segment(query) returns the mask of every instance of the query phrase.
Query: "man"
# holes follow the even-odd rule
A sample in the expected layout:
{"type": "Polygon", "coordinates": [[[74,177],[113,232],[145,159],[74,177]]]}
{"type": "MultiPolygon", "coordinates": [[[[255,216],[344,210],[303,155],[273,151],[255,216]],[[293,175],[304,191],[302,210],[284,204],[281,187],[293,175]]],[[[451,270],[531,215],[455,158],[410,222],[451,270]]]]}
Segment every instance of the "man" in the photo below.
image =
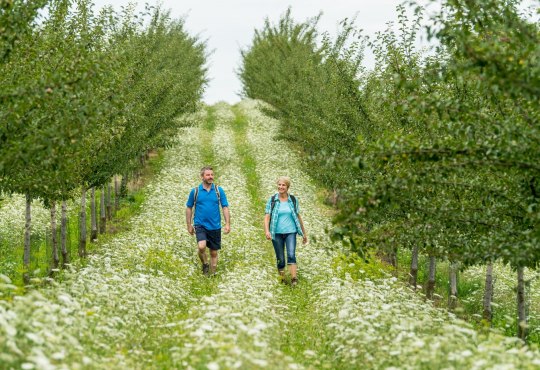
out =
{"type": "Polygon", "coordinates": [[[218,260],[218,252],[221,248],[221,217],[219,207],[221,203],[225,220],[224,231],[227,235],[230,231],[230,215],[226,196],[221,186],[217,186],[217,192],[214,183],[214,175],[212,167],[207,166],[202,168],[200,173],[202,182],[198,187],[191,190],[186,205],[186,218],[187,230],[192,235],[195,233],[198,245],[198,254],[203,266],[202,270],[204,275],[215,274],[218,260]],[[206,252],[207,247],[210,251],[210,264],[208,261],[208,256],[206,252]],[[194,211],[193,226],[192,223],[192,217],[194,211]]]}

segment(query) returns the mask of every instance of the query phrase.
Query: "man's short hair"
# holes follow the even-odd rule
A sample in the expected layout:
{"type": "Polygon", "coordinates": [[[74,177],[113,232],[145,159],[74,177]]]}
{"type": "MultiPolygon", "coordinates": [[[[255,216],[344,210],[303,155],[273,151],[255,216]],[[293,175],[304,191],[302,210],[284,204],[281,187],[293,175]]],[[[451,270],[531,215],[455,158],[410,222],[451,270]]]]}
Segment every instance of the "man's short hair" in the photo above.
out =
{"type": "Polygon", "coordinates": [[[202,170],[200,172],[201,178],[207,170],[213,171],[213,168],[210,166],[206,166],[200,169],[202,170]]]}

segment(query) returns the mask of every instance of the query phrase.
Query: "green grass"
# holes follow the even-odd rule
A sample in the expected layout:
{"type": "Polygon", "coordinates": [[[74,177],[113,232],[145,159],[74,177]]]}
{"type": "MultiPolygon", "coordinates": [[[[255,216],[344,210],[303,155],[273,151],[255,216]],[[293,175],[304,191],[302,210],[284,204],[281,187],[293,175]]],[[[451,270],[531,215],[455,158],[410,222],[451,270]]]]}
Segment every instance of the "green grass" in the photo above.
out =
{"type": "MultiPolygon", "coordinates": [[[[211,296],[219,291],[218,286],[221,280],[221,276],[226,272],[250,267],[242,249],[224,249],[219,253],[218,274],[214,277],[204,277],[198,270],[190,280],[189,287],[190,295],[196,299],[211,296]]],[[[175,365],[171,358],[169,349],[178,345],[178,336],[187,333],[179,333],[177,328],[157,328],[147,334],[148,341],[142,340],[141,345],[146,349],[152,350],[154,354],[154,363],[160,368],[167,368],[175,365]],[[157,347],[156,337],[161,338],[157,347]]],[[[216,125],[213,107],[208,107],[208,117],[201,127],[200,139],[201,143],[201,155],[205,164],[214,166],[214,173],[219,174],[219,167],[216,163],[216,158],[211,144],[216,125]]],[[[154,266],[162,271],[167,270],[176,271],[172,257],[159,253],[150,253],[146,256],[145,265],[154,266]],[[164,263],[168,267],[163,267],[164,263]]],[[[183,321],[189,318],[194,314],[188,309],[190,302],[177,302],[175,306],[171,307],[170,314],[166,321],[171,322],[183,321]]],[[[234,144],[242,159],[250,152],[245,139],[247,126],[245,125],[235,132],[234,144]]],[[[248,178],[248,182],[254,182],[253,188],[258,187],[259,181],[256,175],[254,165],[248,169],[244,165],[240,170],[248,178]]],[[[249,245],[251,241],[239,234],[235,242],[239,245],[249,245]]],[[[206,363],[214,360],[209,348],[209,353],[200,358],[200,363],[206,363]]],[[[250,191],[251,207],[258,207],[261,200],[254,198],[250,191]]],[[[201,268],[198,259],[196,259],[197,269],[201,268]]],[[[193,368],[207,368],[198,365],[193,368]]],[[[231,124],[238,124],[237,120],[231,124]]]]}
{"type": "Polygon", "coordinates": [[[287,319],[287,323],[283,334],[280,339],[280,349],[286,355],[290,356],[297,362],[301,363],[308,368],[341,368],[334,361],[332,357],[333,351],[330,344],[331,340],[326,334],[327,330],[325,322],[321,320],[315,313],[321,303],[313,298],[317,295],[312,293],[314,288],[312,283],[306,280],[301,280],[298,286],[294,288],[288,286],[284,286],[281,293],[288,306],[287,319]],[[307,350],[316,350],[319,356],[311,358],[303,353],[307,350]]]}
{"type": "MultiPolygon", "coordinates": [[[[325,325],[316,312],[320,302],[315,299],[314,289],[314,283],[302,278],[301,268],[298,273],[299,283],[295,288],[287,284],[280,285],[279,289],[280,301],[283,302],[283,307],[279,314],[285,319],[283,325],[279,330],[280,335],[276,336],[275,341],[284,355],[289,356],[309,368],[315,367],[333,368],[333,351],[330,347],[331,339],[325,335],[325,325]],[[305,350],[315,350],[325,358],[317,357],[311,358],[305,355],[305,350]]],[[[233,131],[235,149],[240,158],[242,174],[246,177],[247,190],[253,215],[259,215],[265,204],[265,195],[261,193],[261,180],[257,172],[257,165],[253,152],[254,148],[250,145],[247,137],[248,121],[237,106],[232,108],[236,118],[231,124],[233,131]]],[[[262,263],[275,264],[275,257],[272,248],[267,248],[267,258],[262,263]]],[[[254,226],[261,227],[260,218],[252,217],[254,226]]],[[[286,281],[290,283],[290,275],[286,269],[286,281]]],[[[278,280],[278,275],[276,270],[276,280],[278,280]]],[[[261,243],[265,242],[261,238],[261,243]]]]}
{"type": "Polygon", "coordinates": [[[215,162],[215,158],[213,149],[211,144],[212,142],[212,138],[216,125],[215,109],[210,106],[206,108],[208,113],[207,118],[202,126],[200,141],[204,144],[200,146],[201,150],[201,155],[203,164],[201,167],[209,165],[212,166],[215,162]]]}
{"type": "Polygon", "coordinates": [[[247,181],[247,190],[250,197],[252,208],[254,211],[258,211],[264,207],[264,198],[260,191],[261,187],[261,181],[256,171],[256,161],[252,153],[252,149],[248,143],[247,134],[248,123],[247,119],[240,111],[237,106],[232,108],[235,114],[235,119],[231,124],[234,134],[234,140],[235,148],[241,159],[242,163],[242,171],[247,181]]]}
{"type": "Polygon", "coordinates": [[[332,266],[337,276],[344,279],[347,274],[354,280],[360,280],[366,278],[375,279],[387,277],[391,276],[393,271],[392,267],[380,261],[374,254],[369,255],[366,261],[355,253],[351,253],[347,255],[343,254],[338,255],[332,262],[332,266]]]}

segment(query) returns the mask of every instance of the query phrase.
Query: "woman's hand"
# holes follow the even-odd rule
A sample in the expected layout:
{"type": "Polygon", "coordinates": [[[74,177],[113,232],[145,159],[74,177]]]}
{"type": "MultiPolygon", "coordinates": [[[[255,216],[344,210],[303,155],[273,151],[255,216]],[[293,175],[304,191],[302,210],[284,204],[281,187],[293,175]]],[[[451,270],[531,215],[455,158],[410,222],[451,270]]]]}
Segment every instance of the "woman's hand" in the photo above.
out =
{"type": "Polygon", "coordinates": [[[303,243],[305,246],[308,242],[307,234],[306,236],[304,233],[303,238],[303,243]]]}
{"type": "Polygon", "coordinates": [[[271,233],[269,231],[266,231],[265,235],[266,233],[266,238],[267,240],[271,240],[271,233]]]}

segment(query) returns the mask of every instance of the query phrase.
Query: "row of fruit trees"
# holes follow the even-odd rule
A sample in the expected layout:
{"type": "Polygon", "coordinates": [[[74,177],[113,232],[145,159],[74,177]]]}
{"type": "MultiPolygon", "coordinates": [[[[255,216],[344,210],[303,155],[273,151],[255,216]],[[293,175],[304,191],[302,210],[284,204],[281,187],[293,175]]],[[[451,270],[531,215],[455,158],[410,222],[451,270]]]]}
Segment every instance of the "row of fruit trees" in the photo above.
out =
{"type": "MultiPolygon", "coordinates": [[[[185,122],[176,118],[181,114],[196,111],[206,82],[206,57],[205,44],[186,32],[182,21],[172,19],[169,13],[158,7],[148,7],[139,14],[132,5],[118,12],[109,7],[96,12],[90,0],[0,0],[0,194],[24,194],[27,200],[24,263],[26,277],[30,266],[31,199],[40,199],[51,211],[51,228],[56,235],[56,204],[63,203],[62,212],[65,217],[65,200],[81,198],[79,257],[86,256],[86,193],[88,189],[102,188],[101,197],[106,193],[105,187],[117,173],[126,177],[140,162],[139,158],[150,149],[166,146],[185,122]]],[[[51,269],[57,268],[60,262],[58,247],[53,242],[51,269]]]]}
{"type": "Polygon", "coordinates": [[[492,267],[496,261],[509,265],[517,271],[518,337],[527,337],[527,320],[525,267],[537,271],[540,259],[540,33],[537,15],[521,10],[520,1],[506,0],[469,1],[447,0],[427,18],[425,8],[398,6],[398,31],[391,26],[370,40],[350,21],[344,20],[340,34],[334,39],[317,31],[318,17],[297,24],[288,11],[275,26],[268,21],[254,36],[252,45],[242,52],[243,60],[239,74],[244,84],[244,95],[269,102],[276,110],[267,112],[283,120],[281,135],[305,153],[308,170],[332,192],[331,201],[338,206],[334,236],[348,242],[353,250],[364,256],[375,250],[393,261],[399,249],[411,251],[411,285],[417,286],[418,254],[429,256],[430,263],[428,297],[434,293],[436,259],[447,260],[452,267],[451,306],[457,298],[457,270],[474,265],[486,265],[484,318],[491,319],[492,267]],[[362,64],[366,47],[374,52],[376,63],[374,70],[366,70],[362,64]],[[435,46],[427,50],[417,50],[416,39],[425,33],[435,46]]]}

